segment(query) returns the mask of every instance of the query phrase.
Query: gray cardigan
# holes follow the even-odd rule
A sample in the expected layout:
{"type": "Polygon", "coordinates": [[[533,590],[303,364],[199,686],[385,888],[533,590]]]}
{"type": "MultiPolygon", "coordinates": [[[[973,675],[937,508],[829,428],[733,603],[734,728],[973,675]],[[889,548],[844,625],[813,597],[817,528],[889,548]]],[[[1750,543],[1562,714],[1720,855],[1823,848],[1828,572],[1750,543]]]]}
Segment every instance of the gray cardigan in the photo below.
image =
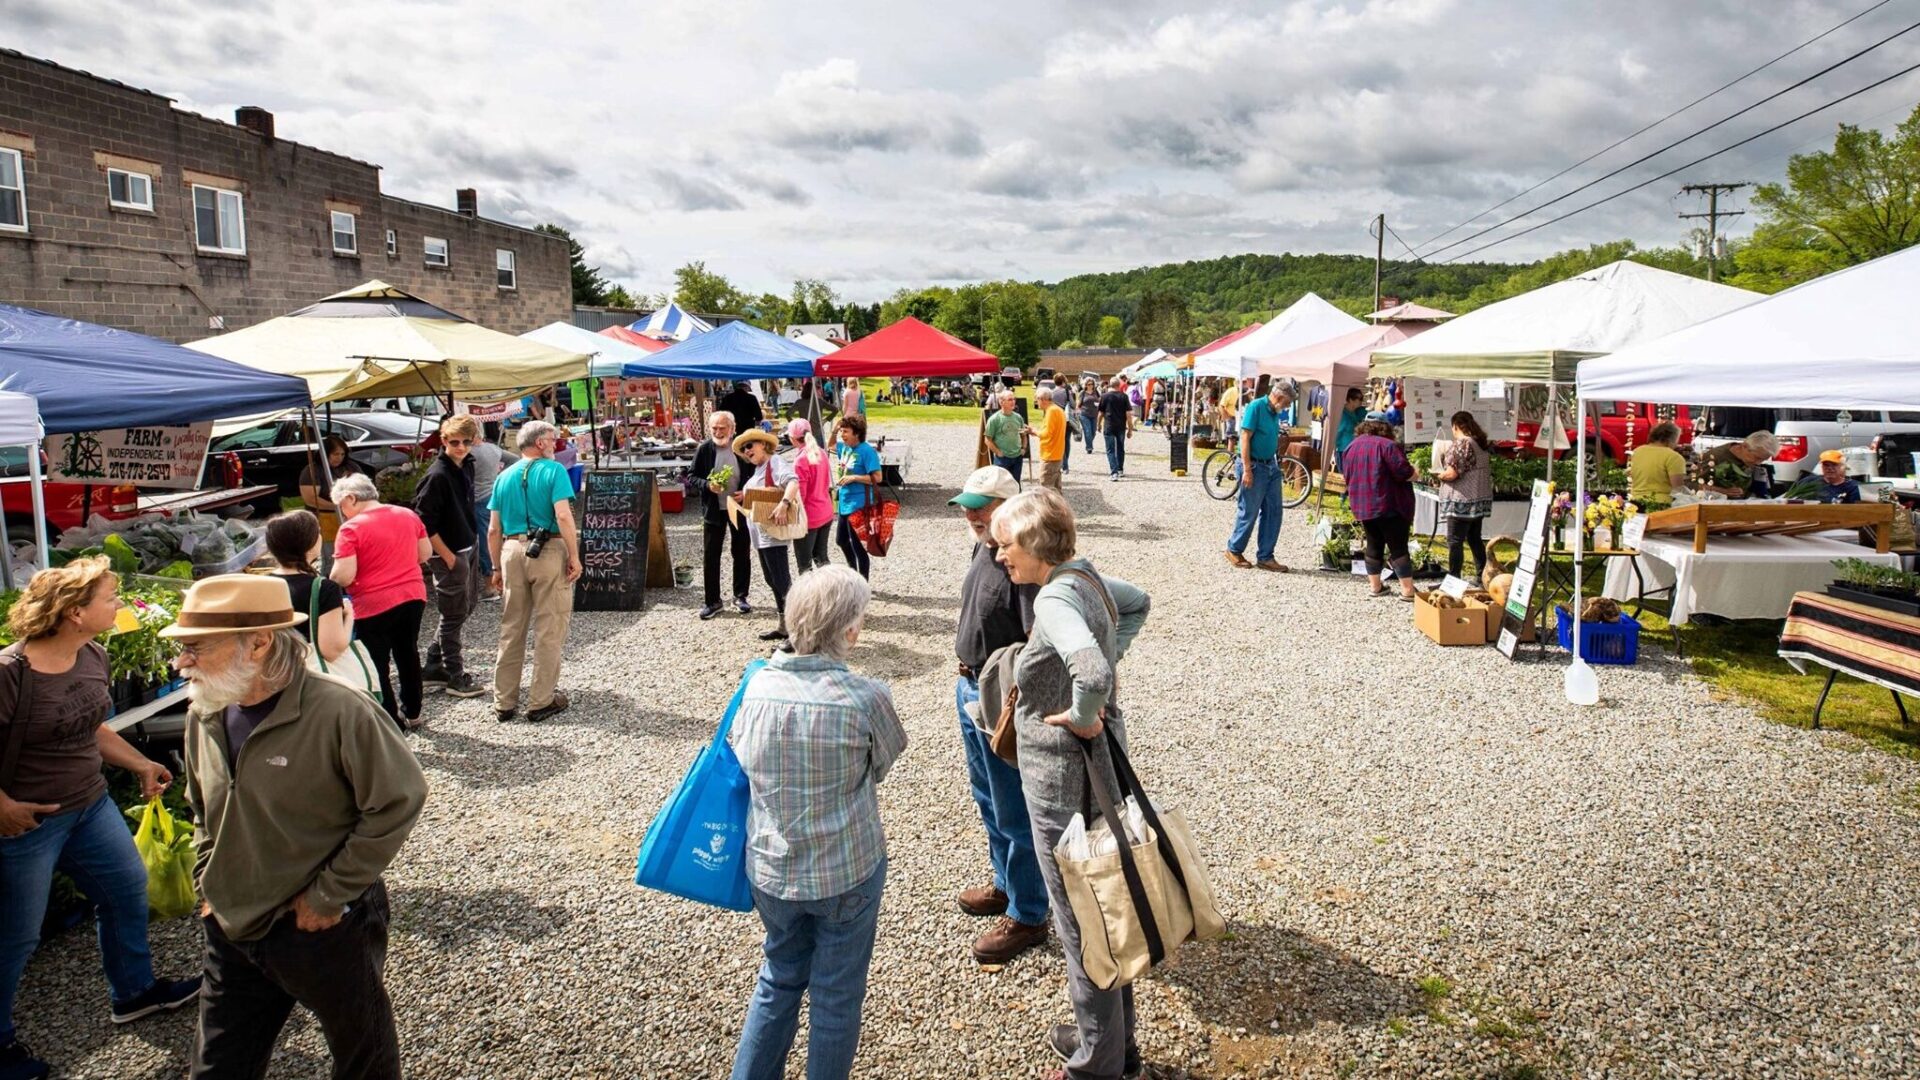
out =
{"type": "MultiPolygon", "coordinates": [[[[1123,580],[1102,576],[1119,616],[1110,620],[1104,600],[1072,567],[1092,571],[1091,563],[1078,558],[1057,568],[1036,596],[1034,629],[1015,666],[1015,680],[1021,692],[1014,717],[1021,777],[1028,800],[1071,814],[1082,807],[1086,763],[1078,738],[1065,728],[1046,724],[1044,716],[1071,711],[1077,723],[1089,723],[1106,708],[1106,730],[1125,747],[1124,717],[1116,701],[1115,667],[1140,630],[1151,607],[1148,595],[1123,580]]],[[[1112,790],[1111,767],[1103,752],[1099,758],[1102,773],[1112,790]]]]}

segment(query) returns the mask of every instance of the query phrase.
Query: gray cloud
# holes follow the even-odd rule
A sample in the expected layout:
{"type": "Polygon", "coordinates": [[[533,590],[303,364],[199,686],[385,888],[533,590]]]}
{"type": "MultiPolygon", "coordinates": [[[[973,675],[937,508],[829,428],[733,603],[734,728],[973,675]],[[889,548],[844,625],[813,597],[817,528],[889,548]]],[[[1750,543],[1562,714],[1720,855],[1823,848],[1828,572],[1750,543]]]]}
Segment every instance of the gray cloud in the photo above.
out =
{"type": "Polygon", "coordinates": [[[685,211],[701,211],[705,210],[734,211],[745,209],[745,204],[734,194],[710,180],[663,168],[655,168],[651,174],[672,208],[685,211]]]}

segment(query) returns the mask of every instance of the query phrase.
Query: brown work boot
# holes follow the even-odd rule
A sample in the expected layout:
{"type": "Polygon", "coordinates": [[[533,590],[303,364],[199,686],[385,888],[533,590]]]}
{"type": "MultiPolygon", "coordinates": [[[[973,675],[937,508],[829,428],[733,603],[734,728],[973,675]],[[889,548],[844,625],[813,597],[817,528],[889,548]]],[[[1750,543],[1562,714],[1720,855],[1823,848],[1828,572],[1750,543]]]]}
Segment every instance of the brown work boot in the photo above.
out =
{"type": "Polygon", "coordinates": [[[1236,568],[1243,569],[1250,568],[1254,565],[1242,555],[1232,551],[1224,552],[1227,563],[1236,568]]]}
{"type": "Polygon", "coordinates": [[[978,937],[973,944],[972,953],[977,962],[984,964],[1005,964],[1027,950],[1044,942],[1048,935],[1048,926],[1044,923],[1033,925],[1024,924],[1003,915],[993,927],[978,937]]]}
{"type": "Polygon", "coordinates": [[[1288,567],[1274,560],[1269,559],[1262,561],[1257,564],[1257,568],[1264,571],[1283,573],[1288,573],[1288,567]]]}
{"type": "Polygon", "coordinates": [[[958,899],[959,906],[966,914],[978,917],[989,917],[1002,914],[1007,910],[1009,903],[1008,895],[996,886],[988,885],[965,890],[960,893],[958,899]]]}

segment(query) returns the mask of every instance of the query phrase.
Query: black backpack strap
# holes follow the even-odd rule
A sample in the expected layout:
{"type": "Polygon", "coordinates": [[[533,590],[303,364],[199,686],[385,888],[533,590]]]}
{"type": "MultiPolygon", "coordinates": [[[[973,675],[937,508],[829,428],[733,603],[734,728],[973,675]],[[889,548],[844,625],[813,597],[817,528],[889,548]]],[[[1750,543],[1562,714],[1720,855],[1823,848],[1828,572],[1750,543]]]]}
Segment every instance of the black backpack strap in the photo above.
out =
{"type": "Polygon", "coordinates": [[[11,706],[6,711],[8,734],[4,754],[0,756],[0,793],[11,789],[26,736],[32,701],[32,673],[30,664],[16,645],[0,652],[0,666],[8,670],[3,679],[10,685],[13,695],[11,706]]]}

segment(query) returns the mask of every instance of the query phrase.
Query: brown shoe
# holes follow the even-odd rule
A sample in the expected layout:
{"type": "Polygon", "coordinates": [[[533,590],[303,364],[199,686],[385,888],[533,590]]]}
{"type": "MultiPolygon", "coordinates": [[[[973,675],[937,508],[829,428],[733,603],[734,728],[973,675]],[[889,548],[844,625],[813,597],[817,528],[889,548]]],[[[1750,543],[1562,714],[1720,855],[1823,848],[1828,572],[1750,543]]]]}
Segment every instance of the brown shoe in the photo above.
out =
{"type": "Polygon", "coordinates": [[[1239,569],[1245,569],[1250,568],[1254,565],[1246,559],[1243,555],[1232,551],[1226,551],[1224,554],[1229,565],[1239,569]]]}
{"type": "Polygon", "coordinates": [[[1002,914],[1008,909],[1009,899],[1007,894],[995,886],[989,885],[964,890],[959,894],[958,901],[960,909],[966,914],[978,917],[989,917],[1002,914]]]}
{"type": "Polygon", "coordinates": [[[1257,564],[1257,568],[1264,571],[1283,573],[1289,572],[1288,567],[1273,560],[1266,560],[1257,564]]]}
{"type": "Polygon", "coordinates": [[[1003,915],[993,927],[978,937],[973,944],[972,953],[977,962],[984,964],[1005,964],[1032,947],[1042,944],[1048,938],[1048,927],[1045,923],[1034,925],[1023,924],[1003,915]]]}

